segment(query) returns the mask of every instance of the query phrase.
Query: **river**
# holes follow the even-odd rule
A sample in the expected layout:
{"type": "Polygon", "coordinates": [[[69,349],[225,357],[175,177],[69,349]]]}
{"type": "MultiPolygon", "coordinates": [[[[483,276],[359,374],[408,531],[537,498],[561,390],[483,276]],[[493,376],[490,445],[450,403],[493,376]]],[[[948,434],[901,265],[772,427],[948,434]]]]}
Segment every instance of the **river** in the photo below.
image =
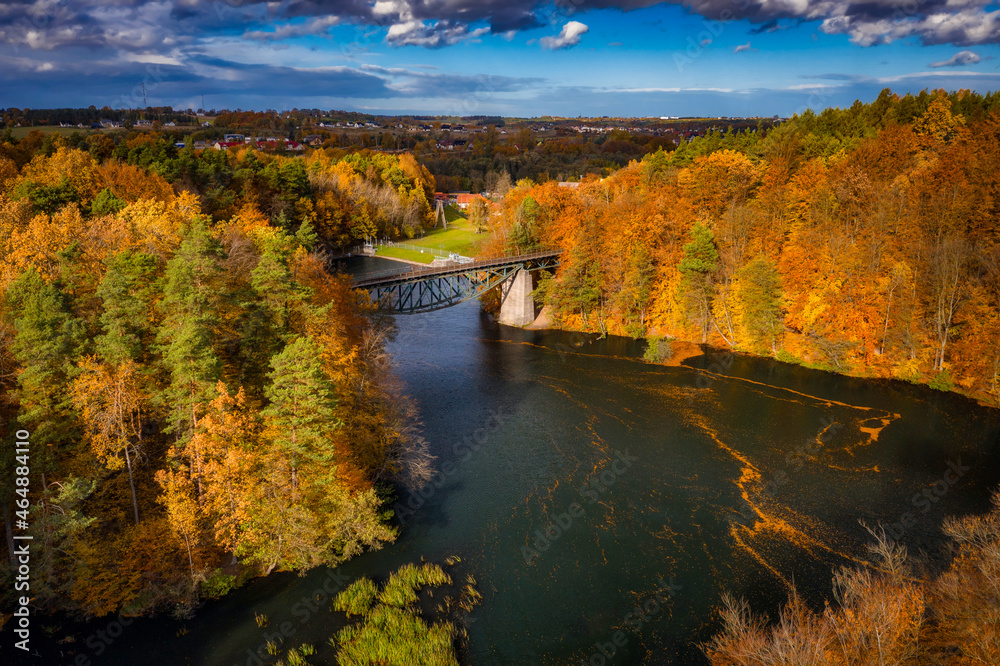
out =
{"type": "Polygon", "coordinates": [[[485,599],[469,618],[469,644],[462,661],[474,664],[705,664],[697,645],[718,629],[716,611],[723,591],[747,597],[757,611],[775,613],[793,582],[815,608],[829,595],[832,569],[863,560],[870,538],[859,521],[897,525],[908,511],[916,520],[897,534],[911,549],[939,547],[944,516],[988,510],[990,491],[1000,483],[1000,413],[957,396],[903,383],[855,379],[725,352],[692,358],[679,368],[645,364],[640,342],[553,331],[526,331],[498,326],[472,302],[434,313],[398,317],[399,332],[390,349],[399,375],[417,404],[440,474],[410,506],[397,543],[359,557],[338,569],[275,575],[252,582],[223,599],[205,604],[192,619],[136,619],[109,642],[92,638],[114,620],[108,618],[77,628],[77,643],[60,646],[68,664],[73,650],[96,664],[201,664],[216,666],[257,663],[251,653],[284,623],[294,632],[289,644],[311,642],[321,648],[317,663],[332,663],[332,649],[324,641],[341,625],[324,592],[364,574],[378,578],[406,562],[460,555],[453,576],[475,575],[485,599]],[[255,612],[270,617],[268,629],[255,625],[255,612]]]}

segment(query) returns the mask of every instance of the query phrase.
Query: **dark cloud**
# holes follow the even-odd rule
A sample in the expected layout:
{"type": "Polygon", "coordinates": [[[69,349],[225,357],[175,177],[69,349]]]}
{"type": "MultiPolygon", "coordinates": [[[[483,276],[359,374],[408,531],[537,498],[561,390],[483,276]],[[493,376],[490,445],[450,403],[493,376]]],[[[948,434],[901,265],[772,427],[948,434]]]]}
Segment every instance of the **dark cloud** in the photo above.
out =
{"type": "Polygon", "coordinates": [[[992,0],[871,0],[851,3],[823,0],[805,3],[782,0],[559,0],[554,4],[545,0],[290,0],[281,3],[267,0],[162,0],[156,3],[139,0],[30,0],[26,2],[0,4],[0,41],[21,48],[42,51],[78,46],[144,52],[160,50],[237,28],[249,38],[272,41],[322,33],[338,23],[381,28],[380,38],[393,45],[439,48],[491,33],[507,33],[549,25],[558,28],[594,9],[615,9],[629,11],[659,4],[681,4],[691,13],[718,20],[746,19],[753,25],[752,33],[764,33],[781,28],[780,21],[819,21],[821,32],[847,35],[862,47],[916,36],[926,44],[954,44],[960,46],[1000,42],[1000,12],[990,11],[992,0]]]}

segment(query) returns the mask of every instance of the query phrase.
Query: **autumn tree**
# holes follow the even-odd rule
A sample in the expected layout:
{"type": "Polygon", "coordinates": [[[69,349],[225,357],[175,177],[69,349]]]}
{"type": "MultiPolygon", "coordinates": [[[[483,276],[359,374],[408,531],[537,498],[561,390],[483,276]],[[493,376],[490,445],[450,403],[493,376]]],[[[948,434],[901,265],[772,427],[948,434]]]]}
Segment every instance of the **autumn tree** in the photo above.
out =
{"type": "Polygon", "coordinates": [[[159,500],[166,510],[171,531],[177,539],[183,543],[187,556],[192,588],[196,582],[199,574],[195,567],[195,560],[201,540],[200,518],[198,505],[195,499],[189,471],[182,466],[177,469],[159,470],[155,477],[164,491],[159,500]]]}
{"type": "Polygon", "coordinates": [[[145,411],[146,396],[142,390],[138,366],[130,359],[114,363],[100,363],[94,356],[81,361],[79,375],[74,381],[72,391],[73,402],[80,411],[85,433],[96,459],[110,471],[118,471],[124,463],[128,475],[136,525],[140,521],[139,506],[134,476],[134,467],[145,453],[143,438],[143,418],[145,411]]]}
{"type": "Polygon", "coordinates": [[[953,321],[960,302],[963,296],[963,281],[969,248],[964,239],[954,236],[948,236],[939,240],[933,248],[930,263],[930,300],[929,304],[936,343],[933,368],[937,373],[944,369],[947,346],[952,334],[953,321]]]}
{"type": "Polygon", "coordinates": [[[489,220],[489,209],[487,201],[483,198],[479,196],[473,198],[472,202],[469,206],[469,219],[475,229],[477,234],[481,233],[487,229],[489,220]]]}
{"type": "Polygon", "coordinates": [[[235,553],[239,548],[243,533],[243,528],[254,500],[253,488],[260,482],[258,476],[261,472],[261,426],[258,411],[247,399],[242,388],[231,396],[224,383],[218,382],[216,389],[218,395],[209,405],[189,446],[198,451],[206,480],[203,511],[216,542],[229,552],[235,553]]]}

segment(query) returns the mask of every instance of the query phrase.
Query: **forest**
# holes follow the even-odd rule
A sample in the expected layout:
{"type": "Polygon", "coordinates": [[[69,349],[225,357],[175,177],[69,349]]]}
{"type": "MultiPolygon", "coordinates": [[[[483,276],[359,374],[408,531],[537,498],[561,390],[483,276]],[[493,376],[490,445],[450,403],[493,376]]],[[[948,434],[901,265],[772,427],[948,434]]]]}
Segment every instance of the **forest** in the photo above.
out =
{"type": "MultiPolygon", "coordinates": [[[[8,552],[22,511],[38,536],[32,593],[39,610],[85,617],[171,610],[181,615],[256,575],[336,563],[396,538],[389,520],[393,485],[419,485],[431,468],[409,404],[391,374],[385,348],[393,324],[352,293],[348,279],[328,272],[328,258],[371,236],[412,237],[433,222],[434,175],[411,155],[326,147],[295,157],[251,150],[197,151],[156,131],[62,136],[35,132],[18,141],[8,135],[0,146],[0,490],[8,552]],[[26,509],[14,489],[14,432],[31,432],[31,497],[26,509]]],[[[491,206],[487,252],[522,252],[543,246],[564,249],[562,267],[539,281],[535,295],[558,327],[648,339],[665,356],[673,339],[703,342],[839,373],[926,383],[996,405],[1000,399],[1000,113],[993,96],[939,91],[901,97],[886,91],[871,103],[802,114],[770,128],[710,134],[687,143],[621,150],[632,160],[620,168],[611,163],[573,189],[528,178],[501,155],[509,141],[480,156],[484,179],[512,184],[491,206]]],[[[903,590],[899,646],[924,636],[925,599],[957,599],[947,580],[975,579],[985,607],[995,608],[995,516],[947,528],[968,556],[954,565],[954,576],[903,590]]],[[[742,647],[783,655],[795,630],[809,630],[829,650],[843,616],[810,614],[793,599],[779,635],[734,600],[724,612],[725,633],[708,648],[718,663],[757,663],[742,647]]],[[[910,580],[900,552],[882,547],[889,579],[843,573],[840,609],[910,580]]],[[[0,577],[11,591],[12,560],[3,559],[0,577]]]]}
{"type": "Polygon", "coordinates": [[[12,593],[14,521],[25,519],[35,536],[30,589],[35,609],[92,618],[116,611],[132,615],[167,609],[184,616],[204,598],[219,597],[251,576],[336,563],[394,540],[397,532],[389,523],[393,487],[425,479],[430,463],[408,404],[390,373],[385,348],[394,326],[351,290],[348,278],[329,273],[323,247],[378,233],[401,235],[425,222],[432,180],[411,158],[359,153],[336,159],[319,150],[305,159],[242,153],[172,151],[156,136],[138,135],[115,146],[98,133],[83,146],[53,134],[0,145],[0,486],[7,550],[0,568],[5,596],[12,593]],[[15,491],[14,436],[19,429],[30,432],[30,493],[26,499],[15,491]]]}
{"type": "Polygon", "coordinates": [[[935,388],[960,391],[995,406],[1000,400],[1000,114],[993,96],[940,91],[902,98],[886,90],[872,103],[799,115],[766,132],[718,133],[694,141],[673,152],[656,151],[603,178],[589,177],[576,189],[521,180],[497,208],[489,249],[494,252],[521,251],[543,246],[563,248],[563,261],[557,275],[542,278],[535,293],[557,327],[662,340],[680,339],[716,345],[845,374],[928,383],[935,388]]]}

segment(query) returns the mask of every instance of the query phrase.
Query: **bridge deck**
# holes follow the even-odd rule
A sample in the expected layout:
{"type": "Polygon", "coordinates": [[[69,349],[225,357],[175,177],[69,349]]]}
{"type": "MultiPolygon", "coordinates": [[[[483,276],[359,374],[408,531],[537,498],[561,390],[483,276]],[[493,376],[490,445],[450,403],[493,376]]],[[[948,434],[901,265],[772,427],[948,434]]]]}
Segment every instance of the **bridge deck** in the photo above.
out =
{"type": "Polygon", "coordinates": [[[466,263],[434,268],[418,269],[387,275],[380,274],[367,276],[362,275],[353,280],[353,288],[366,288],[387,286],[423,280],[429,278],[473,272],[479,269],[490,269],[515,265],[530,261],[555,257],[561,254],[561,250],[553,250],[549,249],[521,255],[485,258],[466,263]]]}

